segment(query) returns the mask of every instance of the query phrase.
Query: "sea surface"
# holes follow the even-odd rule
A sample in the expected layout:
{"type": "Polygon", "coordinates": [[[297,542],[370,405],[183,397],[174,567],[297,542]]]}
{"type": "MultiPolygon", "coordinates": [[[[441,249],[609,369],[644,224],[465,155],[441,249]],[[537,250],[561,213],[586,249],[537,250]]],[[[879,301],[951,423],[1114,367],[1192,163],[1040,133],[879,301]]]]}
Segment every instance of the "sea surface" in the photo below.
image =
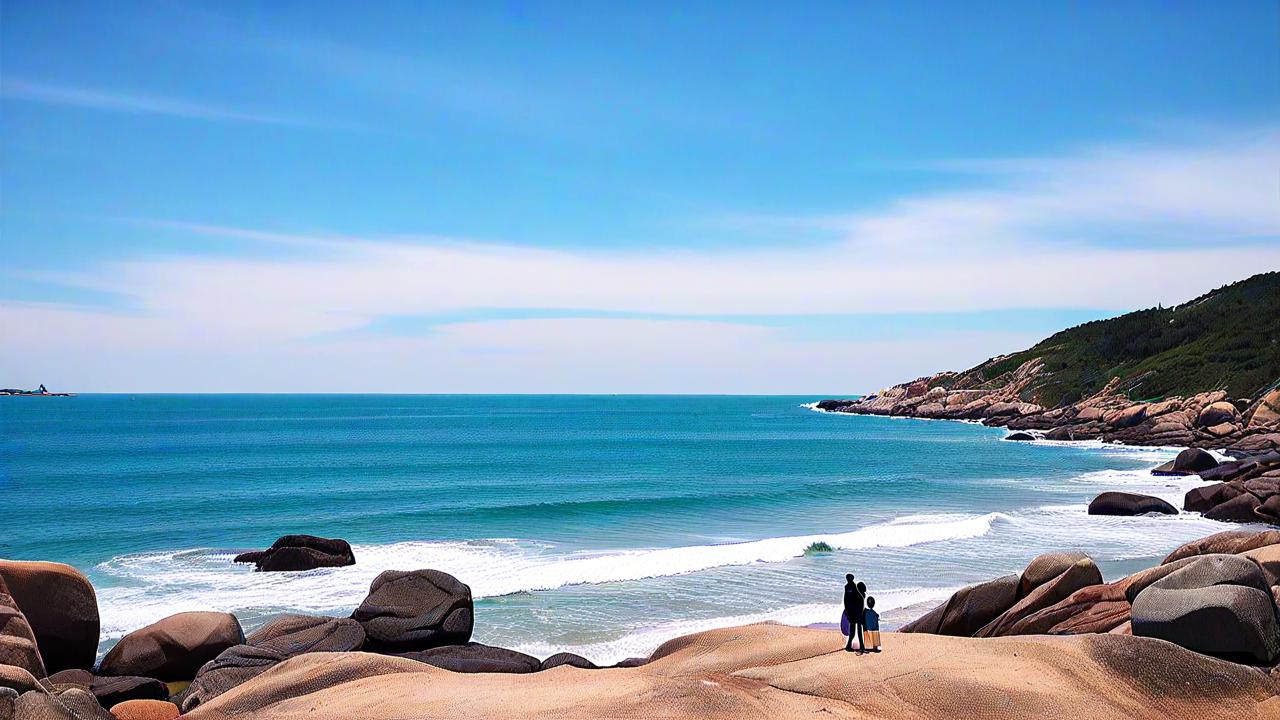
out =
{"type": "Polygon", "coordinates": [[[476,639],[540,655],[571,649],[601,663],[648,653],[665,639],[701,629],[767,619],[799,625],[838,622],[843,575],[851,570],[868,583],[889,626],[913,617],[965,584],[1020,570],[1034,556],[1050,549],[1081,548],[1093,556],[1109,578],[1154,564],[1179,543],[1229,527],[1194,515],[1124,518],[1087,516],[1086,504],[1096,493],[1113,488],[1153,493],[1179,505],[1194,480],[1150,476],[1149,469],[1177,450],[1002,440],[1004,430],[963,423],[825,414],[807,408],[816,397],[636,396],[83,395],[72,398],[0,397],[0,557],[65,561],[86,573],[98,589],[105,649],[128,631],[178,611],[214,609],[236,613],[249,630],[280,612],[347,614],[361,601],[373,577],[385,569],[440,568],[469,583],[476,598],[476,639]],[[298,573],[259,573],[230,561],[237,552],[264,547],[287,532],[346,538],[354,545],[357,565],[298,573]],[[818,539],[836,548],[832,553],[805,554],[818,539]]]}

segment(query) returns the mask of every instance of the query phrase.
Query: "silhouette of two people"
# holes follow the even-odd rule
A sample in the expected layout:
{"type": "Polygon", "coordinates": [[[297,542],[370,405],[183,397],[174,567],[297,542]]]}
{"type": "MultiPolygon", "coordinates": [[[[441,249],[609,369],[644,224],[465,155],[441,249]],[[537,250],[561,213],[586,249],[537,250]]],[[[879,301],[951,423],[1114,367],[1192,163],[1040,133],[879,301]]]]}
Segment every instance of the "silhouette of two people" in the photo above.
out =
{"type": "Polygon", "coordinates": [[[864,625],[864,614],[866,598],[866,587],[864,583],[855,582],[855,576],[851,573],[846,575],[846,581],[843,598],[844,612],[849,624],[849,631],[845,651],[853,651],[852,643],[856,633],[858,640],[858,651],[865,649],[863,633],[864,625]]]}

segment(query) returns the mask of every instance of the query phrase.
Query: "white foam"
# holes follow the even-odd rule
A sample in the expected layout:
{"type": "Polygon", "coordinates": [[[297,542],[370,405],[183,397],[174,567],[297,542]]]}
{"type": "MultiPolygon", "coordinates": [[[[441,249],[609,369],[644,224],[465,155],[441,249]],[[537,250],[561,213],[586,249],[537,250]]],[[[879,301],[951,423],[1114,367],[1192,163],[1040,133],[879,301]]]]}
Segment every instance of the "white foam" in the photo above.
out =
{"type": "MultiPolygon", "coordinates": [[[[822,623],[838,623],[842,612],[841,604],[816,603],[792,606],[767,612],[678,621],[637,629],[617,639],[602,642],[581,644],[558,644],[537,642],[515,645],[513,649],[540,657],[546,657],[559,652],[570,652],[578,654],[600,665],[611,664],[627,658],[648,656],[665,641],[688,634],[720,628],[764,622],[773,622],[794,626],[804,626],[822,623]]],[[[877,608],[881,613],[898,608],[930,602],[939,602],[958,590],[958,586],[935,588],[914,588],[880,591],[875,592],[877,608]]]]}
{"type": "Polygon", "coordinates": [[[910,516],[848,532],[783,537],[737,543],[589,553],[559,553],[545,545],[504,539],[460,542],[413,542],[354,546],[357,565],[295,573],[254,573],[247,565],[232,565],[230,553],[197,549],[173,553],[148,553],[118,557],[95,568],[124,585],[99,589],[103,638],[114,638],[173,613],[191,610],[271,612],[285,610],[320,613],[351,610],[363,599],[374,576],[387,569],[435,568],[449,573],[469,584],[477,598],[560,588],[569,585],[606,583],[685,574],[719,567],[783,562],[802,556],[807,546],[821,540],[840,550],[894,547],[978,537],[990,531],[993,523],[1009,517],[996,512],[983,515],[910,516]]]}

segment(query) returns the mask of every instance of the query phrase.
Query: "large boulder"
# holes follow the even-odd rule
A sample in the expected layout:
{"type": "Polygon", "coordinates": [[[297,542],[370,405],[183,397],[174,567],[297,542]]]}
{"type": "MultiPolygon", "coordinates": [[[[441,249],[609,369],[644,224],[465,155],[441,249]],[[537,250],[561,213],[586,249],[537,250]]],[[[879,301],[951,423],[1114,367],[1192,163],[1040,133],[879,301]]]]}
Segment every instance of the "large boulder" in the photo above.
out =
{"type": "Polygon", "coordinates": [[[222,651],[244,642],[243,630],[233,614],[214,612],[186,612],[173,615],[126,635],[105,656],[99,668],[100,675],[128,675],[154,677],[166,682],[191,680],[203,665],[217,657],[222,651]]]}
{"type": "Polygon", "coordinates": [[[28,691],[20,695],[14,703],[14,717],[18,720],[119,720],[102,708],[95,697],[86,690],[74,687],[50,692],[43,689],[28,691]]]}
{"type": "Polygon", "coordinates": [[[1270,663],[1280,654],[1280,626],[1265,576],[1258,565],[1246,558],[1232,555],[1207,555],[1199,558],[1152,584],[1137,595],[1133,602],[1131,613],[1133,635],[1166,640],[1196,651],[1235,660],[1270,663]]]}
{"type": "Polygon", "coordinates": [[[1151,471],[1155,475],[1185,475],[1196,474],[1202,471],[1209,470],[1217,466],[1218,462],[1209,452],[1199,448],[1189,448],[1180,452],[1173,460],[1159,466],[1151,471]]]}
{"type": "Polygon", "coordinates": [[[1213,485],[1192,488],[1184,496],[1184,510],[1204,513],[1225,502],[1246,492],[1239,483],[1218,483],[1213,485]]]}
{"type": "Polygon", "coordinates": [[[1102,577],[1098,568],[1091,559],[1085,557],[1071,564],[1055,577],[1035,587],[1029,593],[1010,608],[977,632],[975,637],[995,637],[1015,634],[1019,622],[1039,611],[1061,602],[1082,588],[1102,584],[1102,577]]]}
{"type": "Polygon", "coordinates": [[[462,645],[470,640],[474,622],[474,611],[470,588],[449,574],[430,569],[413,571],[388,570],[377,576],[371,585],[369,594],[351,616],[364,627],[370,649],[389,652],[418,650],[447,645],[462,645]]]}
{"type": "Polygon", "coordinates": [[[1209,554],[1238,554],[1270,545],[1280,544],[1280,530],[1259,531],[1249,530],[1228,530],[1189,542],[1172,551],[1161,563],[1166,564],[1185,558],[1209,554]]]}
{"type": "Polygon", "coordinates": [[[95,662],[99,638],[100,623],[95,591],[85,576],[70,566],[61,563],[0,560],[0,577],[8,588],[8,593],[22,612],[36,640],[46,671],[51,673],[70,668],[90,669],[95,662]]]}
{"type": "Polygon", "coordinates": [[[1280,388],[1276,388],[1264,395],[1253,409],[1249,421],[1249,428],[1258,428],[1280,424],[1280,388]]]}
{"type": "Polygon", "coordinates": [[[138,699],[167,700],[169,696],[168,686],[155,678],[128,676],[96,676],[84,670],[73,669],[61,671],[48,677],[46,682],[55,687],[77,687],[87,690],[97,698],[102,707],[110,709],[119,703],[138,699]]]}
{"type": "Polygon", "coordinates": [[[40,681],[24,668],[17,666],[0,664],[0,689],[11,689],[20,694],[27,691],[41,689],[40,681]]]}
{"type": "Polygon", "coordinates": [[[1124,589],[1116,584],[1098,584],[1084,587],[1074,592],[1063,600],[1025,616],[1004,630],[1003,635],[1020,635],[1054,633],[1059,634],[1101,633],[1107,632],[1129,620],[1129,604],[1125,597],[1124,589]]]}
{"type": "Polygon", "coordinates": [[[1171,514],[1177,514],[1178,510],[1166,501],[1152,496],[1132,493],[1111,491],[1102,493],[1093,499],[1088,508],[1088,515],[1134,516],[1148,513],[1171,514]]]}
{"type": "Polygon", "coordinates": [[[467,643],[458,645],[442,646],[420,651],[400,654],[401,656],[458,673],[529,673],[538,672],[541,668],[541,661],[531,656],[512,650],[475,643],[467,643]]]}
{"type": "Polygon", "coordinates": [[[1239,412],[1230,402],[1220,401],[1205,406],[1199,413],[1196,422],[1197,427],[1207,428],[1225,423],[1234,424],[1239,418],[1239,412]]]}
{"type": "Polygon", "coordinates": [[[295,615],[285,615],[272,621],[248,636],[243,644],[226,649],[215,658],[201,667],[191,684],[176,699],[184,713],[265,672],[275,665],[291,657],[308,652],[348,652],[360,649],[366,637],[361,625],[353,619],[295,615]]]}
{"type": "Polygon", "coordinates": [[[1272,494],[1266,500],[1253,510],[1255,516],[1262,521],[1280,525],[1280,494],[1272,494]]]}
{"type": "Polygon", "coordinates": [[[1011,607],[1018,599],[1020,576],[1009,575],[997,579],[963,588],[955,593],[945,602],[919,618],[902,626],[899,632],[915,632],[969,637],[1011,607]]]}
{"type": "Polygon", "coordinates": [[[287,535],[279,538],[266,550],[243,553],[235,557],[233,561],[239,563],[254,563],[258,571],[301,571],[324,567],[335,567],[355,565],[355,558],[350,545],[346,540],[305,535],[287,535]]]}
{"type": "Polygon", "coordinates": [[[1204,518],[1225,522],[1257,522],[1259,518],[1254,511],[1262,505],[1261,500],[1256,496],[1248,492],[1244,492],[1211,508],[1203,514],[1204,518]]]}
{"type": "Polygon", "coordinates": [[[1035,588],[1060,575],[1073,565],[1081,560],[1089,558],[1086,554],[1080,551],[1052,551],[1038,556],[1031,561],[1024,570],[1020,578],[1018,594],[1019,598],[1025,597],[1035,588]]]}
{"type": "Polygon", "coordinates": [[[564,665],[584,669],[599,669],[597,665],[591,661],[577,654],[566,652],[561,652],[548,657],[540,662],[540,670],[547,670],[564,665]]]}
{"type": "Polygon", "coordinates": [[[28,622],[7,590],[2,577],[0,577],[0,665],[18,666],[37,677],[44,677],[46,673],[43,661],[39,651],[36,639],[28,622]]]}
{"type": "Polygon", "coordinates": [[[1264,579],[1267,584],[1274,587],[1280,585],[1280,544],[1273,544],[1245,551],[1239,554],[1258,564],[1263,573],[1264,579]]]}

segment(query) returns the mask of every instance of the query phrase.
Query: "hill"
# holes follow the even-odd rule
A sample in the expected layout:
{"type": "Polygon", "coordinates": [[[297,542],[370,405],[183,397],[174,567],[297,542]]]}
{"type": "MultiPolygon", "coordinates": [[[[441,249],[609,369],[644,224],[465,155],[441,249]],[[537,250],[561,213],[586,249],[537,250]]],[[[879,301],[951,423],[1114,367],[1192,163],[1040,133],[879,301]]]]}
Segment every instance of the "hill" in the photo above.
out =
{"type": "Polygon", "coordinates": [[[1073,403],[1101,391],[1115,378],[1120,378],[1115,390],[1135,400],[1157,400],[1170,396],[1224,389],[1230,398],[1257,398],[1280,378],[1280,272],[1268,272],[1212,291],[1176,307],[1141,310],[1109,319],[1090,322],[1057,333],[1024,351],[994,358],[961,373],[939,375],[928,384],[953,389],[997,389],[1006,385],[1027,361],[1038,358],[1043,366],[1037,377],[1018,392],[1022,400],[1051,408],[1073,403]]]}

